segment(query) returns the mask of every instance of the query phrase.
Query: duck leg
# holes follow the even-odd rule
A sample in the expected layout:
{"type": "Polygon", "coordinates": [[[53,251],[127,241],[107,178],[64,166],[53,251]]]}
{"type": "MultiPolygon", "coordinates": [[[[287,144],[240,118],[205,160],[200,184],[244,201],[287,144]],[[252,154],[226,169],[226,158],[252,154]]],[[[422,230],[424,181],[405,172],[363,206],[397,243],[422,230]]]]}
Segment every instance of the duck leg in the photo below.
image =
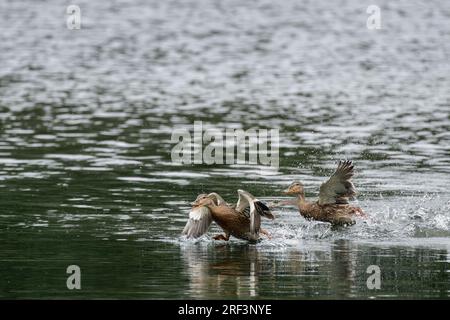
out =
{"type": "Polygon", "coordinates": [[[224,235],[222,234],[217,235],[212,238],[215,240],[221,240],[228,241],[230,237],[230,234],[226,232],[225,233],[224,235]]]}

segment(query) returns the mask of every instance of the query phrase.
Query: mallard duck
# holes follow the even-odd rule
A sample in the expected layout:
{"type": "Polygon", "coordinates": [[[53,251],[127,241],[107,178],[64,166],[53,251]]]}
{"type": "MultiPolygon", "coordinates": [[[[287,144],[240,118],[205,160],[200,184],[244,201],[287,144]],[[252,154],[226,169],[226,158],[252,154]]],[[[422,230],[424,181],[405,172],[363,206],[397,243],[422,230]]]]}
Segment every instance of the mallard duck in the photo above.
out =
{"type": "Polygon", "coordinates": [[[306,200],[303,186],[301,182],[294,181],[284,193],[290,195],[298,196],[295,202],[299,209],[300,214],[308,220],[315,220],[329,222],[334,225],[351,225],[355,224],[354,217],[364,217],[366,216],[362,209],[356,206],[349,204],[349,200],[354,198],[356,194],[356,190],[351,180],[354,174],[352,161],[339,161],[336,171],[332,174],[330,178],[320,186],[319,199],[315,202],[310,202],[306,200]]]}
{"type": "Polygon", "coordinates": [[[270,237],[267,231],[261,228],[261,217],[265,217],[274,220],[274,216],[266,205],[244,190],[238,190],[239,199],[236,205],[230,205],[224,201],[224,199],[216,193],[204,194],[200,194],[192,204],[192,208],[190,212],[188,221],[182,233],[189,238],[197,238],[206,233],[211,225],[212,221],[216,222],[224,231],[224,234],[220,234],[213,237],[216,240],[223,240],[228,241],[231,235],[237,238],[245,240],[254,241],[259,240],[260,233],[270,237]]]}

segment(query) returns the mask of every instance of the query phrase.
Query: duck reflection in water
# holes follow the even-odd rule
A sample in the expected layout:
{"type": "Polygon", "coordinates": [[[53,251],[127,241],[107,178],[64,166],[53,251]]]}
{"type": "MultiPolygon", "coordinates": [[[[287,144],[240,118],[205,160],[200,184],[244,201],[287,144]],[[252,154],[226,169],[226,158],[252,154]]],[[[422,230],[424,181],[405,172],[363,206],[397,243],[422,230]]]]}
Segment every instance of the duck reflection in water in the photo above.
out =
{"type": "Polygon", "coordinates": [[[195,246],[188,246],[182,249],[182,256],[187,269],[186,272],[189,277],[189,285],[190,295],[197,298],[208,297],[256,297],[258,294],[258,277],[262,269],[260,254],[255,246],[236,246],[232,248],[226,245],[218,245],[213,247],[195,246]]]}
{"type": "Polygon", "coordinates": [[[276,298],[278,294],[285,296],[315,296],[318,292],[321,296],[333,292],[341,296],[348,294],[355,282],[355,271],[353,267],[357,260],[350,252],[350,242],[345,240],[339,240],[314,249],[306,248],[302,250],[295,249],[283,250],[253,246],[244,243],[233,245],[189,244],[181,247],[181,252],[185,265],[185,274],[189,277],[188,293],[191,298],[249,298],[253,297],[266,298],[276,298]],[[295,277],[286,277],[285,274],[295,274],[295,277]]]}

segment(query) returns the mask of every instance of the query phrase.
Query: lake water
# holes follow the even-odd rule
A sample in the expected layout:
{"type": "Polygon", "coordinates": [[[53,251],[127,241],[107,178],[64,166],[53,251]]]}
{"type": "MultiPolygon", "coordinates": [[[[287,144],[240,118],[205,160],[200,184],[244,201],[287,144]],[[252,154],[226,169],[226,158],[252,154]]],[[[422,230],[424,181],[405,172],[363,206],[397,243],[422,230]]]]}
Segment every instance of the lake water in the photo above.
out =
{"type": "Polygon", "coordinates": [[[450,298],[450,1],[376,1],[381,8],[382,30],[366,29],[368,3],[355,0],[341,1],[243,1],[75,1],[81,9],[81,30],[69,30],[66,26],[66,5],[63,1],[1,1],[0,6],[0,282],[0,298],[306,298],[450,298]],[[180,237],[191,203],[200,192],[217,192],[230,202],[236,201],[236,189],[242,188],[269,202],[283,197],[281,193],[293,179],[304,181],[308,197],[317,197],[319,187],[342,157],[354,160],[358,172],[354,179],[359,194],[357,203],[372,217],[350,228],[333,230],[325,223],[304,221],[293,207],[275,211],[277,220],[263,222],[274,238],[254,245],[234,239],[227,243],[210,240],[220,230],[214,226],[207,237],[191,242],[180,237]],[[178,128],[192,125],[195,120],[214,128],[274,128],[280,131],[280,168],[257,165],[178,165],[171,162],[171,133],[178,128]],[[81,267],[81,290],[66,289],[66,267],[75,264],[81,267]],[[381,272],[381,289],[369,290],[366,285],[368,266],[377,264],[381,272]]]}

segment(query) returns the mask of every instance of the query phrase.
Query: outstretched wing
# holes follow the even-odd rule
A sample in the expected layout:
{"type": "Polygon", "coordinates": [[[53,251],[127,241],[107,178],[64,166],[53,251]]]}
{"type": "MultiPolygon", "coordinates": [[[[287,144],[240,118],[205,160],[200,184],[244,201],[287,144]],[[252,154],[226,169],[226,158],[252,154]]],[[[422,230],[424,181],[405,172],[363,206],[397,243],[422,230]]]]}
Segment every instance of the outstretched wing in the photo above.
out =
{"type": "Polygon", "coordinates": [[[323,205],[326,204],[345,204],[349,202],[349,198],[353,198],[356,194],[356,190],[351,180],[354,174],[353,168],[354,167],[351,161],[345,160],[347,161],[339,161],[338,166],[336,170],[330,178],[324,183],[320,187],[319,200],[319,204],[323,205]]]}
{"type": "Polygon", "coordinates": [[[250,217],[250,205],[249,198],[243,194],[242,190],[238,190],[238,191],[239,198],[235,208],[236,211],[243,214],[248,218],[250,217]]]}
{"type": "Polygon", "coordinates": [[[212,198],[216,205],[220,205],[225,204],[225,205],[227,204],[225,200],[218,194],[214,192],[209,194],[208,193],[208,197],[212,198]]]}
{"type": "Polygon", "coordinates": [[[238,190],[239,198],[238,202],[236,206],[236,211],[245,214],[248,212],[248,216],[250,220],[250,232],[253,234],[258,234],[260,230],[261,220],[261,216],[264,216],[270,219],[274,219],[273,215],[268,207],[249,193],[243,190],[238,190]]]}
{"type": "Polygon", "coordinates": [[[197,238],[201,236],[207,232],[212,222],[212,216],[210,210],[206,207],[202,206],[200,207],[196,207],[191,210],[189,214],[189,218],[183,231],[182,230],[182,234],[187,236],[189,238],[197,238]]]}

